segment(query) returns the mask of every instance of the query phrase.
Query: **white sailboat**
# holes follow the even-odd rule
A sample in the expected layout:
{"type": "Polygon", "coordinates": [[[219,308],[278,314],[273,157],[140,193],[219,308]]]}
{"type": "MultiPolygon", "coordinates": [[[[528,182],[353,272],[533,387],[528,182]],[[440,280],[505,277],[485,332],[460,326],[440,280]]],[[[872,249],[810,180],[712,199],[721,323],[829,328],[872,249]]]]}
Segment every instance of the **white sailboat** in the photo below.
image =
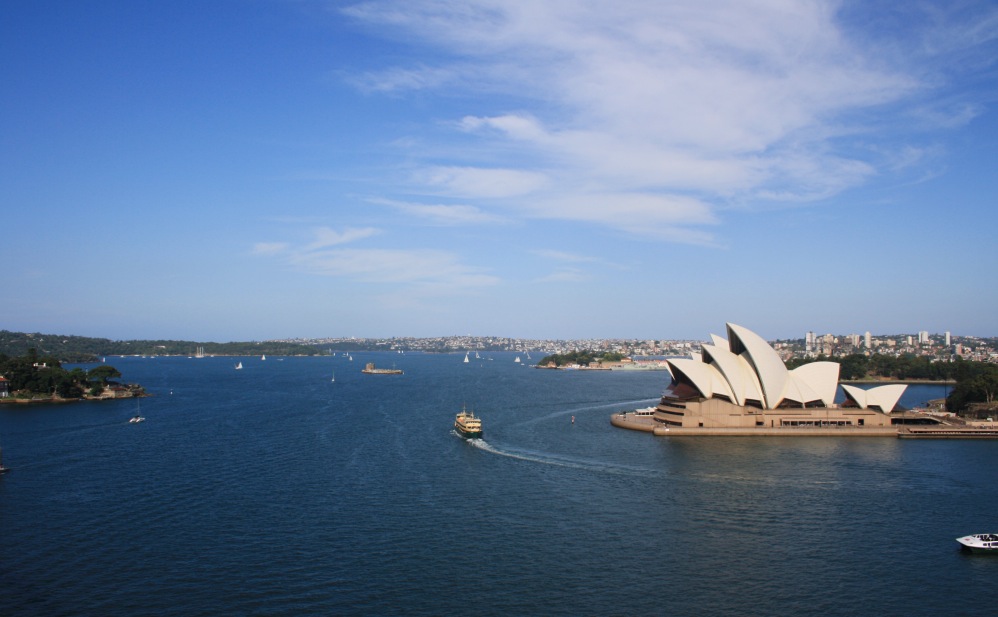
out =
{"type": "Polygon", "coordinates": [[[516,356],[515,361],[515,363],[521,363],[521,359],[520,356],[516,356]]]}
{"type": "Polygon", "coordinates": [[[266,360],[266,356],[264,355],[262,355],[261,358],[262,361],[265,361],[266,360]]]}
{"type": "Polygon", "coordinates": [[[331,382],[335,382],[335,373],[333,373],[331,378],[331,382]]]}
{"type": "Polygon", "coordinates": [[[469,363],[469,357],[468,353],[470,352],[466,352],[466,355],[463,361],[465,363],[469,363]]]}
{"type": "Polygon", "coordinates": [[[129,421],[129,423],[140,423],[145,421],[145,418],[141,416],[140,411],[140,402],[141,401],[137,400],[137,404],[136,415],[132,417],[129,421]]]}
{"type": "Polygon", "coordinates": [[[241,370],[243,367],[242,363],[240,362],[239,362],[235,365],[235,369],[237,370],[241,370]]]}

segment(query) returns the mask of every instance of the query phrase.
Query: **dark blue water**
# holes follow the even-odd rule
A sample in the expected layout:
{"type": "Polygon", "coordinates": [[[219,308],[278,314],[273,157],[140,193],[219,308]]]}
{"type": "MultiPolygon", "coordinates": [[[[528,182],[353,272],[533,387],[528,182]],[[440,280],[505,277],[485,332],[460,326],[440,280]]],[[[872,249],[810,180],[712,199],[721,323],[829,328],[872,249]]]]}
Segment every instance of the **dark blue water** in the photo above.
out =
{"type": "MultiPolygon", "coordinates": [[[[464,365],[461,355],[355,354],[353,362],[340,358],[243,359],[244,370],[235,371],[231,359],[108,359],[130,381],[144,383],[156,396],[141,401],[143,424],[129,424],[136,401],[0,409],[0,437],[10,472],[0,482],[0,615],[865,615],[993,615],[992,586],[998,578],[998,559],[960,554],[953,538],[972,532],[998,531],[998,441],[910,441],[882,438],[665,438],[610,427],[609,414],[654,403],[665,385],[665,372],[543,372],[515,364],[508,354],[464,365]],[[457,438],[450,428],[463,403],[484,417],[486,440],[476,445],[457,438]],[[405,369],[403,376],[367,376],[358,371],[367,360],[405,369]]],[[[938,389],[924,391],[924,399],[940,396],[938,389]]]]}

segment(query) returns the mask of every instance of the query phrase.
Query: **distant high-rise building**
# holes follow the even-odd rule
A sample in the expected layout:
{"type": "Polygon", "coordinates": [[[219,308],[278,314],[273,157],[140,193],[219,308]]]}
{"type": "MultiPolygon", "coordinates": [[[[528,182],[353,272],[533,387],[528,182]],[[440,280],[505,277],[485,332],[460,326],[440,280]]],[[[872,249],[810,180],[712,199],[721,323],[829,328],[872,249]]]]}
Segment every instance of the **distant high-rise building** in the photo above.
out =
{"type": "Polygon", "coordinates": [[[929,333],[926,331],[920,331],[918,335],[918,342],[921,344],[928,343],[929,341],[929,333]]]}
{"type": "Polygon", "coordinates": [[[810,352],[814,351],[815,339],[815,333],[812,331],[807,331],[805,338],[805,352],[810,352]]]}
{"type": "Polygon", "coordinates": [[[867,331],[864,336],[864,340],[865,346],[868,349],[872,347],[872,337],[871,332],[867,331]]]}
{"type": "Polygon", "coordinates": [[[912,346],[913,342],[913,337],[910,335],[908,335],[906,340],[908,346],[912,346]]]}
{"type": "Polygon", "coordinates": [[[950,331],[946,331],[945,334],[945,344],[947,347],[951,345],[951,335],[950,331]]]}

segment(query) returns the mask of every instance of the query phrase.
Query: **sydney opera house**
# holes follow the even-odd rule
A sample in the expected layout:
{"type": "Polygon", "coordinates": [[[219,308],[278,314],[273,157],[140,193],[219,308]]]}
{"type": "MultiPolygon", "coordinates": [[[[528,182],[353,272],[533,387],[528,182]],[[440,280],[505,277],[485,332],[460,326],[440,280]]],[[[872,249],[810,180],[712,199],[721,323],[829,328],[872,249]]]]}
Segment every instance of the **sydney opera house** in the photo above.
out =
{"type": "Polygon", "coordinates": [[[839,374],[839,364],[834,362],[813,362],[789,371],[775,350],[759,335],[743,327],[727,323],[727,339],[711,334],[711,344],[702,344],[702,351],[689,358],[667,360],[673,379],[653,413],[656,433],[671,429],[730,429],[843,428],[891,429],[891,414],[905,389],[905,385],[887,385],[866,389],[843,384],[845,399],[840,405],[835,403],[839,374]]]}

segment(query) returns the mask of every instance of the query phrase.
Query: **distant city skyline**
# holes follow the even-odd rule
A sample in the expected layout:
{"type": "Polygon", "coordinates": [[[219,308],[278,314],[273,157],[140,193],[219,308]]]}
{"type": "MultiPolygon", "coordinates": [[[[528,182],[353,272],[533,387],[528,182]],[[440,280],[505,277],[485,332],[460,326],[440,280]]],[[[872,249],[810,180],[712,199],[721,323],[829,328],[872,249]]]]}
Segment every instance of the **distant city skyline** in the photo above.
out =
{"type": "Polygon", "coordinates": [[[140,3],[110,0],[97,3],[8,2],[0,6],[0,46],[5,97],[0,97],[1,329],[123,339],[234,341],[298,338],[480,335],[543,339],[703,339],[725,322],[741,324],[769,340],[797,338],[806,332],[923,332],[986,337],[998,335],[994,281],[998,143],[998,6],[989,1],[920,5],[854,1],[758,3],[625,0],[576,4],[478,0],[457,4],[428,0],[202,2],[140,3]]]}

